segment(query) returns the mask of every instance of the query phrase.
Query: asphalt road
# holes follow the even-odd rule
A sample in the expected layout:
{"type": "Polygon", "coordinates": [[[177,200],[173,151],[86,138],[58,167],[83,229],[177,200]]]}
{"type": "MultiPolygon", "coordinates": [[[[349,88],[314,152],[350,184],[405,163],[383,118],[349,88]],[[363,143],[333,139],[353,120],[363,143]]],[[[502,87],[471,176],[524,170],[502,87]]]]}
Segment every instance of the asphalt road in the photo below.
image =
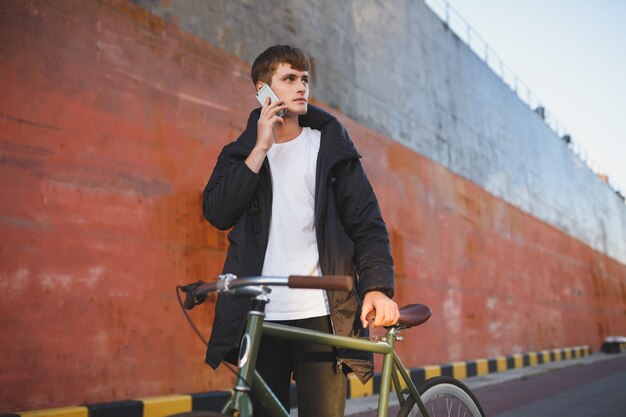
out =
{"type": "MultiPolygon", "coordinates": [[[[472,390],[480,402],[487,417],[576,417],[581,416],[626,417],[626,354],[618,354],[610,355],[597,353],[588,357],[515,370],[480,377],[470,378],[464,381],[472,390]]],[[[346,416],[357,417],[376,417],[377,396],[362,399],[348,400],[346,416]]],[[[397,415],[399,407],[391,404],[389,411],[389,416],[397,415]]]]}
{"type": "Polygon", "coordinates": [[[479,388],[472,389],[488,417],[524,417],[528,416],[555,417],[597,416],[610,417],[626,417],[626,355],[620,355],[609,359],[577,364],[571,366],[479,388]]]}

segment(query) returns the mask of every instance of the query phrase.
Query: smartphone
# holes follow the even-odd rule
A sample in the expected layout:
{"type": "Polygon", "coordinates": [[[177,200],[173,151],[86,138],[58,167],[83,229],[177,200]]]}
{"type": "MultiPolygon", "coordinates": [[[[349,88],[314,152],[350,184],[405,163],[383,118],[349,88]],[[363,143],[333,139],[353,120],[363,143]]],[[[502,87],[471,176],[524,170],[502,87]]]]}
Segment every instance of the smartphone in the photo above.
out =
{"type": "MultiPolygon", "coordinates": [[[[273,91],[268,84],[264,84],[262,88],[256,93],[256,97],[260,104],[263,106],[267,97],[270,97],[270,103],[279,101],[279,99],[273,91]]],[[[288,109],[284,109],[276,113],[279,117],[283,117],[286,113],[288,109]]]]}

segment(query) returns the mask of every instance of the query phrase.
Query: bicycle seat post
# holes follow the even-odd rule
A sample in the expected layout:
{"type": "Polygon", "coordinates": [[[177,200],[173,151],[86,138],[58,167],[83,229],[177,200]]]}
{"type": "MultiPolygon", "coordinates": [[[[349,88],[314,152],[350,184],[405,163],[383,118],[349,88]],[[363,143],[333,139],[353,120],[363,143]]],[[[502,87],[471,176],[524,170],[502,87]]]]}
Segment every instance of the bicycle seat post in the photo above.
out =
{"type": "Polygon", "coordinates": [[[391,347],[391,351],[383,356],[383,364],[381,374],[381,378],[379,396],[379,410],[385,410],[388,406],[392,377],[392,372],[394,372],[393,353],[398,330],[394,327],[389,327],[384,337],[387,344],[391,347]]]}

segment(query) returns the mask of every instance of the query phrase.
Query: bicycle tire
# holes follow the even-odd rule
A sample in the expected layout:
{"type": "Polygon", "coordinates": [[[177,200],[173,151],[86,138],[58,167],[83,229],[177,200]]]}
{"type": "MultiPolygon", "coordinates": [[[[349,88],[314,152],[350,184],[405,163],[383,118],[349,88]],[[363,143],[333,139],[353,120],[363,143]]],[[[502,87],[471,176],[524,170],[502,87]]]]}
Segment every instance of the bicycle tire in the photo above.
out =
{"type": "MultiPolygon", "coordinates": [[[[456,415],[468,417],[485,417],[482,408],[473,394],[467,386],[456,379],[444,376],[439,376],[427,380],[418,390],[421,398],[425,405],[430,417],[434,417],[449,416],[452,409],[452,415],[456,415]]],[[[402,406],[397,417],[412,417],[423,416],[417,405],[413,396],[409,395],[402,406]]]]}

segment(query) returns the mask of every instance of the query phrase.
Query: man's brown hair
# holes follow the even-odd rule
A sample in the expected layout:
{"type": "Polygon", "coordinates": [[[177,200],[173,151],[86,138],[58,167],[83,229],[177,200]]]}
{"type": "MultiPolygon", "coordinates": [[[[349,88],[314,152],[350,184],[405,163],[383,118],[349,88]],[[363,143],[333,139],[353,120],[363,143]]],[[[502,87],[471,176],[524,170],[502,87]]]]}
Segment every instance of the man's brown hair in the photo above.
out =
{"type": "Polygon", "coordinates": [[[268,48],[256,58],[252,66],[251,72],[252,82],[256,85],[257,81],[261,81],[267,84],[271,84],[272,75],[277,68],[281,63],[290,64],[292,68],[301,71],[310,71],[311,63],[309,57],[300,49],[287,45],[275,45],[268,48]]]}

